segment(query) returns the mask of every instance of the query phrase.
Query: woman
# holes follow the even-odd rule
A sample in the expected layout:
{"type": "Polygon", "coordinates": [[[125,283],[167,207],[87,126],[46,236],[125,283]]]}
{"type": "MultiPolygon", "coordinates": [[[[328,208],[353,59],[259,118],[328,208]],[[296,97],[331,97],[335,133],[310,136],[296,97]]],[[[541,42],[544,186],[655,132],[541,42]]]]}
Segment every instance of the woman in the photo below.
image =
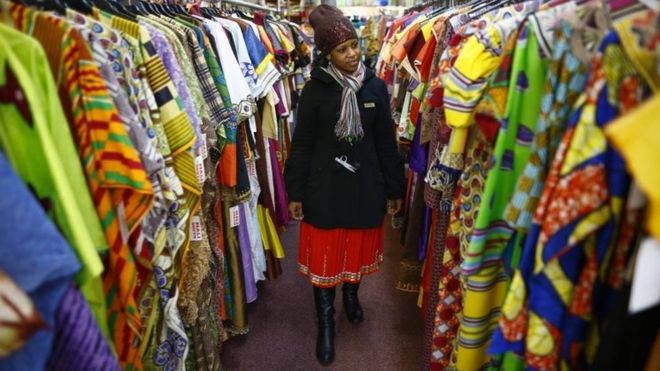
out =
{"type": "Polygon", "coordinates": [[[318,320],[318,332],[316,355],[320,363],[328,366],[334,359],[334,309],[335,287],[342,283],[344,309],[350,323],[360,323],[363,319],[363,312],[357,297],[358,286],[363,275],[377,271],[383,258],[383,219],[386,209],[391,215],[399,211],[404,190],[404,173],[402,161],[397,151],[387,91],[384,83],[362,65],[357,35],[350,21],[335,7],[320,4],[310,15],[309,19],[314,31],[316,47],[321,53],[319,62],[300,97],[290,155],[284,168],[291,217],[300,221],[299,260],[300,272],[307,277],[314,287],[314,297],[318,320]]]}

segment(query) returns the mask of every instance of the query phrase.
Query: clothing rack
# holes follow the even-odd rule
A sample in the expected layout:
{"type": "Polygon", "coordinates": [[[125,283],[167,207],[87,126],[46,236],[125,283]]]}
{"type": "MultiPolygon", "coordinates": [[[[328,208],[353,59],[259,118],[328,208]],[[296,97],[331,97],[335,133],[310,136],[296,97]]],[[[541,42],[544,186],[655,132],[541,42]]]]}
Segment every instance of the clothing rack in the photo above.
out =
{"type": "Polygon", "coordinates": [[[277,8],[273,8],[271,7],[239,0],[220,0],[215,4],[220,5],[226,3],[236,5],[238,6],[250,8],[267,12],[274,13],[278,14],[282,12],[280,5],[280,1],[278,0],[277,4],[277,8]]]}
{"type": "Polygon", "coordinates": [[[425,1],[421,3],[412,6],[405,9],[404,13],[409,13],[415,11],[419,11],[428,8],[435,8],[444,7],[448,5],[450,5],[455,1],[447,0],[432,0],[428,1],[425,1]]]}
{"type": "Polygon", "coordinates": [[[413,11],[419,11],[428,8],[436,9],[441,8],[453,7],[462,4],[470,2],[470,0],[433,0],[429,1],[425,1],[410,7],[406,8],[404,12],[405,14],[409,13],[413,11]]]}

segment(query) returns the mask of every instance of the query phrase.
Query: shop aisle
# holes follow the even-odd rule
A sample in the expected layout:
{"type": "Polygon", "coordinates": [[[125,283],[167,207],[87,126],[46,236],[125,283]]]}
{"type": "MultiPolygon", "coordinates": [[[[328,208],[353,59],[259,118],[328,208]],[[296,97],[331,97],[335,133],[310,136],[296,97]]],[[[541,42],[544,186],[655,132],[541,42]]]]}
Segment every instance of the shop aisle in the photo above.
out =
{"type": "Polygon", "coordinates": [[[419,370],[422,366],[422,321],[416,306],[417,294],[401,292],[394,289],[397,268],[401,251],[399,244],[399,231],[390,227],[389,217],[386,217],[385,248],[385,261],[380,272],[365,278],[360,289],[360,299],[365,312],[365,321],[357,326],[348,322],[343,311],[340,288],[335,302],[336,316],[336,360],[330,367],[324,367],[318,364],[314,355],[316,336],[316,320],[311,287],[297,271],[297,247],[298,225],[292,223],[287,231],[281,236],[287,255],[282,264],[284,272],[277,280],[259,283],[259,299],[248,306],[249,334],[231,339],[224,344],[223,363],[224,371],[253,370],[275,370],[280,371],[307,370],[375,370],[419,370]]]}

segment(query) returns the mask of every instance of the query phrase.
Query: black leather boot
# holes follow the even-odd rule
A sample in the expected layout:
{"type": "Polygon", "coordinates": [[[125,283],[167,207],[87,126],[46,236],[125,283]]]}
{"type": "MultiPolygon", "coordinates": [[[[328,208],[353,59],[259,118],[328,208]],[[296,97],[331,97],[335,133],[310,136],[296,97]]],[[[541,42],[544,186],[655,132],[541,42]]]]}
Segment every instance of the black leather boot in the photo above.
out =
{"type": "Polygon", "coordinates": [[[334,361],[335,355],[335,334],[334,309],[335,287],[329,288],[324,288],[314,287],[314,296],[318,322],[318,334],[316,348],[316,356],[319,362],[323,365],[329,365],[334,361]]]}
{"type": "Polygon", "coordinates": [[[357,294],[359,287],[359,283],[351,283],[345,282],[342,287],[343,295],[343,299],[344,309],[349,322],[356,324],[362,322],[364,318],[363,311],[358,298],[357,294]]]}

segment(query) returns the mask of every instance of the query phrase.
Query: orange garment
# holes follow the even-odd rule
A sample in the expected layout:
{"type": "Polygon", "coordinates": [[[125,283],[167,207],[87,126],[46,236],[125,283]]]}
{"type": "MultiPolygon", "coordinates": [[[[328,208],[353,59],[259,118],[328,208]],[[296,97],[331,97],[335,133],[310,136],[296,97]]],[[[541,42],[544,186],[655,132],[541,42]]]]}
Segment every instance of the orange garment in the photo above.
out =
{"type": "Polygon", "coordinates": [[[299,252],[299,272],[307,277],[314,286],[323,287],[333,287],[343,282],[359,283],[363,276],[378,271],[383,259],[383,226],[367,229],[347,229],[343,228],[329,229],[320,229],[302,221],[300,225],[299,252]]]}

